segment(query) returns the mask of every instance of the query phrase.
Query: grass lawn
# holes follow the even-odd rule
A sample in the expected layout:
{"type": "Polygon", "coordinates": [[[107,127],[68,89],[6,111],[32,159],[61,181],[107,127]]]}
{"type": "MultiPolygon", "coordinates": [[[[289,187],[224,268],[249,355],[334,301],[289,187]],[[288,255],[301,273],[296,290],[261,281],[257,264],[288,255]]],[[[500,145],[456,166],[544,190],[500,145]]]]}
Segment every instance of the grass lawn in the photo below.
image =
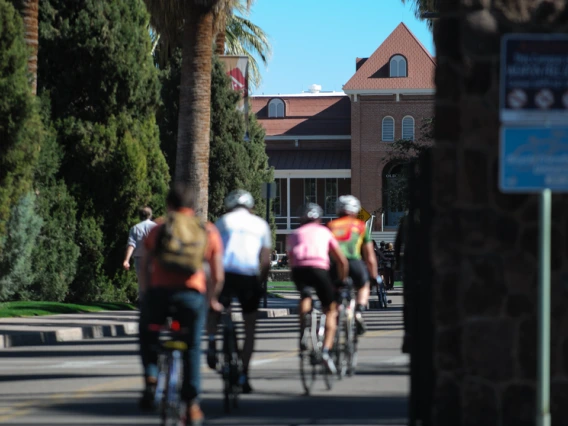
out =
{"type": "Polygon", "coordinates": [[[82,304],[76,304],[53,302],[12,302],[0,303],[0,318],[14,317],[35,316],[62,314],[68,314],[106,311],[121,310],[137,310],[136,306],[126,303],[104,303],[82,304]]]}

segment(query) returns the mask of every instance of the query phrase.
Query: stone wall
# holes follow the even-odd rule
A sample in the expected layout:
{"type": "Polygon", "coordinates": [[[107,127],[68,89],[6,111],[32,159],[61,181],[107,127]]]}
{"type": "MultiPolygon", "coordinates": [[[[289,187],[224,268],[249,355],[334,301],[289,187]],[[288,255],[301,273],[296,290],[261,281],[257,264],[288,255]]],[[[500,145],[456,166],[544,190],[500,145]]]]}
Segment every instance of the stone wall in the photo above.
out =
{"type": "MultiPolygon", "coordinates": [[[[434,32],[438,65],[436,73],[436,145],[433,151],[433,232],[432,250],[435,339],[434,344],[435,393],[431,424],[442,426],[518,426],[535,424],[536,374],[536,328],[538,256],[538,197],[526,195],[504,195],[498,189],[498,149],[499,55],[501,34],[509,32],[566,32],[568,11],[565,1],[513,0],[440,0],[441,18],[436,22],[434,32]]],[[[568,196],[553,195],[551,400],[553,425],[568,425],[568,196]]]]}

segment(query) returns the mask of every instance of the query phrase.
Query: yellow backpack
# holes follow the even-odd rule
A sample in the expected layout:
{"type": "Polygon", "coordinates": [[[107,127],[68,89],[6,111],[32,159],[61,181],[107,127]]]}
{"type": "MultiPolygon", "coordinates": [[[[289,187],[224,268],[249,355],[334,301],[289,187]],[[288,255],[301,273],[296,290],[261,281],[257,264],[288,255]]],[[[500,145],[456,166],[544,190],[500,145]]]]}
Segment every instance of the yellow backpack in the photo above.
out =
{"type": "Polygon", "coordinates": [[[203,267],[204,256],[207,243],[207,232],[204,224],[198,217],[192,216],[177,212],[169,212],[163,225],[158,232],[154,254],[157,260],[166,269],[174,272],[192,275],[203,267]]]}

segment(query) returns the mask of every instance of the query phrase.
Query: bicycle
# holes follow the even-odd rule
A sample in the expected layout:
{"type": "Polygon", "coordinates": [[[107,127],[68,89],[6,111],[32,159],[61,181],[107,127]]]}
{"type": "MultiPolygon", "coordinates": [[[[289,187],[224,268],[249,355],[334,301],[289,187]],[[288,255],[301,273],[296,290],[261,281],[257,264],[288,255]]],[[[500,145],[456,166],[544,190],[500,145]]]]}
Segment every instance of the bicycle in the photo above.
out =
{"type": "Polygon", "coordinates": [[[150,330],[160,332],[167,331],[169,339],[165,341],[161,342],[158,357],[158,375],[156,389],[154,396],[155,403],[159,408],[162,426],[177,426],[181,420],[183,411],[181,395],[181,389],[183,381],[183,357],[188,349],[187,344],[180,338],[188,331],[181,328],[179,322],[169,317],[166,326],[159,324],[152,324],[149,326],[150,330]]]}
{"type": "Polygon", "coordinates": [[[303,329],[301,330],[300,359],[300,370],[302,382],[306,395],[310,395],[312,389],[316,379],[318,367],[321,369],[321,373],[324,377],[324,381],[327,389],[331,391],[333,384],[333,376],[322,363],[322,354],[325,331],[325,327],[326,315],[322,313],[319,317],[319,324],[318,319],[317,311],[314,306],[315,303],[312,297],[312,309],[304,316],[303,329]]]}
{"type": "Polygon", "coordinates": [[[230,413],[231,407],[238,408],[238,397],[241,392],[241,388],[239,384],[239,379],[242,373],[242,362],[239,354],[237,340],[236,329],[231,314],[231,307],[224,309],[221,315],[221,322],[223,325],[223,360],[218,367],[217,371],[222,375],[224,399],[224,409],[226,413],[230,413]]]}
{"type": "Polygon", "coordinates": [[[358,340],[356,331],[355,316],[355,295],[352,280],[348,279],[345,283],[341,283],[338,287],[339,298],[338,299],[338,319],[333,351],[338,377],[341,380],[345,375],[352,376],[355,370],[357,361],[357,346],[358,340]]]}

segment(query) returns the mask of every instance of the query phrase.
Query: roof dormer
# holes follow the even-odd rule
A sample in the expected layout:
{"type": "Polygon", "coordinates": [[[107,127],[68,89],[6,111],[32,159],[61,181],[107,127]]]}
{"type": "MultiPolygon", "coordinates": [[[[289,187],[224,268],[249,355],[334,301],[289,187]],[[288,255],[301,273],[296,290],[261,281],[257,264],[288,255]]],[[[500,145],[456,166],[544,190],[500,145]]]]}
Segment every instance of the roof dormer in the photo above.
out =
{"type": "Polygon", "coordinates": [[[391,57],[389,63],[389,77],[407,77],[407,63],[406,58],[398,54],[391,57]]]}
{"type": "Polygon", "coordinates": [[[285,105],[282,99],[276,98],[272,98],[274,99],[271,99],[268,105],[268,117],[271,118],[283,118],[285,115],[285,105]]]}

